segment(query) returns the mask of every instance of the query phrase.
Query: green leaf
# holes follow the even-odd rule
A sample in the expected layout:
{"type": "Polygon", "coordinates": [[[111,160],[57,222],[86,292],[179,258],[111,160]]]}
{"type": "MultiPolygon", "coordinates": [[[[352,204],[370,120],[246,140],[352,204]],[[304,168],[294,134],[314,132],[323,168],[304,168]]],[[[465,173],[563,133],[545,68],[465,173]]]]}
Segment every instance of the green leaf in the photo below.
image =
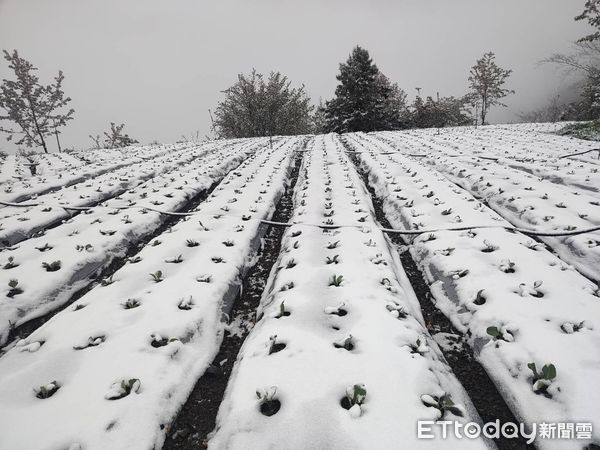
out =
{"type": "Polygon", "coordinates": [[[366,396],[367,392],[363,385],[359,385],[361,384],[357,384],[353,386],[354,392],[353,404],[362,404],[366,396]]]}
{"type": "Polygon", "coordinates": [[[527,366],[533,373],[535,378],[539,378],[536,367],[535,363],[531,362],[532,363],[528,363],[527,366]]]}
{"type": "Polygon", "coordinates": [[[492,336],[493,338],[497,338],[500,336],[500,332],[498,328],[495,326],[489,326],[486,331],[488,335],[492,336]]]}
{"type": "Polygon", "coordinates": [[[544,378],[548,380],[553,380],[556,376],[556,369],[554,365],[552,364],[548,364],[550,365],[545,365],[542,369],[542,373],[544,378]]]}
{"type": "Polygon", "coordinates": [[[453,406],[450,406],[446,408],[446,409],[453,414],[459,417],[463,417],[463,413],[461,409],[457,407],[453,406]]]}

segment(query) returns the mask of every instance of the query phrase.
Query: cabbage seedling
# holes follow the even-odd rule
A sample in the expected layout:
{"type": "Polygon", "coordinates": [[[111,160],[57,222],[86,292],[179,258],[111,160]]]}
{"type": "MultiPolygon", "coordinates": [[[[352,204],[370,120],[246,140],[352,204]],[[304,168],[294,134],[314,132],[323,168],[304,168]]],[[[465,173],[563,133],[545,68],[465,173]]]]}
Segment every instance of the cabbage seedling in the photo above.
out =
{"type": "Polygon", "coordinates": [[[495,326],[491,326],[486,329],[487,334],[491,336],[495,341],[502,340],[508,342],[514,342],[514,335],[518,329],[514,325],[506,324],[508,325],[503,325],[499,327],[495,326]]]}
{"type": "Polygon", "coordinates": [[[553,381],[556,377],[556,367],[552,364],[547,364],[542,367],[541,372],[538,372],[535,362],[527,363],[527,367],[532,371],[533,375],[533,383],[532,387],[534,392],[537,394],[543,393],[552,396],[548,393],[548,389],[553,381]]]}
{"type": "Polygon", "coordinates": [[[51,272],[58,271],[61,267],[61,262],[59,259],[58,261],[54,261],[50,263],[44,262],[43,261],[42,266],[46,271],[51,272]]]}
{"type": "Polygon", "coordinates": [[[274,316],[274,318],[280,318],[285,317],[290,315],[292,314],[288,311],[286,311],[284,302],[282,301],[280,305],[278,313],[277,312],[274,316]]]}
{"type": "Polygon", "coordinates": [[[351,417],[356,418],[361,416],[363,412],[362,407],[366,399],[367,392],[366,388],[364,384],[356,384],[352,386],[349,386],[346,390],[346,396],[342,399],[341,404],[343,408],[349,410],[351,417]]]}
{"type": "Polygon", "coordinates": [[[9,258],[8,256],[8,261],[3,267],[3,269],[7,270],[13,268],[20,266],[14,262],[14,257],[10,256],[9,258]]]}
{"type": "Polygon", "coordinates": [[[464,414],[463,409],[461,406],[455,404],[451,398],[450,394],[445,393],[441,396],[438,396],[425,394],[421,396],[421,400],[424,405],[428,407],[433,407],[439,410],[440,414],[440,418],[443,418],[447,412],[451,413],[459,417],[463,417],[464,414]]]}
{"type": "Polygon", "coordinates": [[[139,393],[140,387],[141,389],[141,384],[139,379],[134,378],[126,380],[124,379],[119,382],[116,382],[111,385],[109,392],[105,395],[105,399],[110,400],[115,400],[120,399],[127,396],[131,393],[139,393]]]}
{"type": "Polygon", "coordinates": [[[60,387],[57,381],[53,381],[45,385],[40,386],[37,388],[33,388],[37,398],[42,399],[46,399],[50,397],[55,394],[60,387]]]}
{"type": "Polygon", "coordinates": [[[7,296],[11,298],[24,292],[22,289],[18,287],[18,280],[16,279],[12,279],[8,282],[8,286],[10,287],[9,293],[8,291],[7,296]]]}
{"type": "Polygon", "coordinates": [[[159,270],[154,273],[151,273],[150,275],[153,280],[154,281],[158,283],[159,282],[163,281],[164,278],[163,277],[162,271],[159,270]]]}
{"type": "Polygon", "coordinates": [[[341,275],[333,275],[330,280],[329,285],[329,286],[333,286],[338,287],[342,285],[343,281],[343,276],[341,275]]]}

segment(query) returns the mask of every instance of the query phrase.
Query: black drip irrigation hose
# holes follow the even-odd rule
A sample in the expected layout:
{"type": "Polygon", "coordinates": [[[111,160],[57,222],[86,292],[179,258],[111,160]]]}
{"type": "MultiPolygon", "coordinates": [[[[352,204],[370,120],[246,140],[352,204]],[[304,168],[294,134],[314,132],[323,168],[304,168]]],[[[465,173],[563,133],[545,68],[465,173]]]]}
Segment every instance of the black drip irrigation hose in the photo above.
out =
{"type": "MultiPolygon", "coordinates": [[[[505,225],[471,225],[473,226],[450,227],[441,227],[432,229],[414,230],[386,228],[387,227],[378,227],[382,232],[409,235],[417,235],[429,233],[448,231],[465,231],[475,229],[494,228],[498,228],[513,232],[519,232],[530,236],[553,237],[564,237],[573,236],[600,231],[600,226],[596,226],[579,230],[559,231],[543,231],[505,225]]],[[[296,225],[301,226],[312,226],[324,229],[334,229],[348,227],[362,228],[365,225],[357,224],[315,224],[299,222],[280,222],[262,219],[262,223],[274,226],[282,226],[287,227],[296,225]]],[[[165,211],[146,206],[136,206],[120,206],[102,207],[116,210],[137,209],[141,209],[154,212],[165,215],[177,217],[183,216],[206,215],[206,213],[193,212],[183,212],[165,211]]],[[[58,204],[57,208],[62,208],[66,210],[74,210],[83,211],[98,208],[93,206],[87,207],[72,207],[58,204]]],[[[0,205],[18,207],[27,207],[38,206],[42,204],[18,204],[0,201],[0,205]]]]}
{"type": "MultiPolygon", "coordinates": [[[[41,316],[33,318],[21,324],[10,329],[5,345],[0,345],[0,357],[6,352],[17,339],[24,339],[57,314],[67,308],[94,288],[105,279],[109,279],[133,257],[155,238],[177,224],[181,220],[172,214],[154,229],[131,244],[123,256],[113,258],[108,262],[103,263],[102,267],[96,268],[90,273],[80,279],[87,279],[87,283],[77,290],[75,290],[61,306],[41,316]]],[[[182,211],[189,211],[195,209],[207,199],[217,187],[226,174],[221,178],[213,180],[212,184],[206,189],[199,192],[182,207],[182,211]]],[[[237,170],[234,167],[231,171],[237,170]]],[[[180,216],[186,213],[179,213],[180,216]]]]}
{"type": "Polygon", "coordinates": [[[600,149],[591,149],[589,150],[575,153],[571,154],[564,155],[559,157],[558,159],[560,159],[577,156],[583,155],[588,153],[591,152],[597,151],[599,159],[600,159],[600,149]]]}

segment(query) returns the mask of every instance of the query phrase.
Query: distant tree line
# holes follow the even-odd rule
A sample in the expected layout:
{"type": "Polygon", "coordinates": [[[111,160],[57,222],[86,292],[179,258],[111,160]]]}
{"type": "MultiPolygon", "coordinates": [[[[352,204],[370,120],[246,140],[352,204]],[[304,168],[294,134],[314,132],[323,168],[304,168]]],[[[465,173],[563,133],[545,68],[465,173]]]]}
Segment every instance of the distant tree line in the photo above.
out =
{"type": "MultiPolygon", "coordinates": [[[[394,130],[410,128],[437,127],[465,125],[473,123],[471,110],[478,105],[482,124],[491,105],[502,105],[500,99],[513,92],[502,87],[511,71],[502,69],[495,64],[493,53],[487,53],[472,67],[470,76],[471,92],[461,97],[421,97],[419,90],[414,102],[408,105],[406,92],[381,72],[372,60],[367,50],[356,46],[346,62],[340,64],[334,98],[314,108],[303,84],[295,88],[287,77],[279,72],[272,72],[266,77],[254,70],[249,75],[239,74],[235,83],[223,91],[224,97],[215,110],[214,132],[218,138],[230,138],[306,134],[310,133],[394,130]]],[[[8,141],[16,137],[16,145],[37,146],[48,152],[47,138],[54,135],[60,152],[60,129],[73,119],[74,109],[66,109],[71,99],[65,96],[62,87],[64,76],[61,70],[52,84],[44,85],[35,74],[37,69],[14,50],[11,54],[4,50],[4,57],[15,74],[16,80],[4,80],[0,88],[0,108],[6,112],[0,118],[11,122],[17,127],[0,129],[8,135],[8,141]]],[[[123,131],[125,125],[111,122],[109,131],[89,136],[96,148],[117,148],[139,143],[123,131]]]]}
{"type": "MultiPolygon", "coordinates": [[[[294,87],[287,76],[275,71],[265,76],[254,70],[249,74],[239,74],[235,83],[223,91],[224,99],[220,101],[211,120],[214,137],[229,138],[336,132],[372,131],[485,124],[490,109],[495,106],[506,106],[502,99],[515,92],[505,86],[512,72],[499,66],[492,52],[485,53],[471,68],[468,77],[469,91],[462,96],[421,96],[420,87],[413,101],[409,105],[406,92],[379,70],[366,49],[356,46],[346,61],[339,65],[338,82],[333,98],[313,106],[304,85],[294,87]]],[[[13,80],[3,79],[0,88],[0,120],[12,123],[13,127],[0,126],[0,131],[7,134],[7,140],[14,140],[18,146],[39,147],[48,153],[48,139],[55,138],[59,152],[61,131],[73,118],[74,110],[68,106],[72,99],[66,96],[62,87],[64,76],[61,70],[50,85],[41,83],[34,66],[15,50],[11,53],[3,50],[4,58],[15,75],[13,80]]],[[[552,55],[542,62],[557,64],[569,71],[581,74],[578,100],[565,103],[557,95],[541,108],[521,115],[521,119],[530,121],[583,120],[598,119],[600,115],[600,0],[586,0],[581,14],[575,17],[575,21],[586,21],[594,30],[575,42],[573,53],[552,55]]],[[[111,122],[109,131],[89,136],[96,148],[125,147],[139,142],[123,131],[125,125],[111,122]]]]}
{"type": "Polygon", "coordinates": [[[472,67],[469,79],[471,91],[460,97],[421,97],[419,88],[414,102],[409,105],[405,91],[383,74],[372,60],[366,49],[356,46],[345,63],[341,63],[337,77],[338,85],[332,99],[313,108],[304,87],[292,88],[287,78],[278,72],[271,73],[267,80],[254,70],[250,75],[240,74],[236,83],[225,91],[225,98],[216,108],[215,131],[218,137],[246,137],[331,132],[341,133],[361,131],[365,132],[414,128],[455,126],[474,124],[478,120],[471,112],[476,111],[481,123],[485,123],[486,115],[492,106],[505,106],[500,100],[515,91],[503,87],[511,72],[497,66],[494,53],[487,53],[472,67]]]}
{"type": "MultiPolygon", "coordinates": [[[[249,74],[239,74],[235,83],[223,91],[224,97],[218,104],[211,118],[213,133],[217,138],[230,138],[287,135],[329,132],[343,132],[394,130],[413,128],[457,126],[485,122],[489,109],[494,106],[506,106],[500,100],[515,91],[503,87],[512,71],[497,66],[493,52],[487,53],[471,68],[469,77],[470,91],[461,97],[447,96],[421,97],[419,87],[414,102],[408,105],[406,92],[379,70],[366,49],[356,45],[346,62],[339,64],[338,83],[333,98],[314,107],[303,85],[294,87],[288,77],[276,71],[265,76],[254,70],[249,74]]],[[[65,96],[62,87],[64,76],[61,70],[52,84],[43,85],[35,73],[37,69],[14,50],[11,54],[4,50],[4,58],[14,73],[16,80],[4,80],[0,86],[0,120],[12,122],[14,128],[0,127],[0,131],[8,134],[8,140],[16,139],[16,145],[37,146],[48,152],[47,140],[51,136],[55,137],[59,152],[61,128],[73,119],[74,109],[68,108],[71,98],[65,96]]],[[[89,136],[96,148],[112,148],[125,147],[139,142],[124,132],[125,125],[111,122],[109,131],[89,136]]],[[[598,37],[585,37],[593,41],[598,37]]]]}

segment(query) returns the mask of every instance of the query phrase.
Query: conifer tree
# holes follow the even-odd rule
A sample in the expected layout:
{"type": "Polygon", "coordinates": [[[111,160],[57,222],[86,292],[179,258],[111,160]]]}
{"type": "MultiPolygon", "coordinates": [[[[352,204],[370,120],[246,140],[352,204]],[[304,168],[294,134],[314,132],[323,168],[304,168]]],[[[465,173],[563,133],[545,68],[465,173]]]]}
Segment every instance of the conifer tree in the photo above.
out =
{"type": "Polygon", "coordinates": [[[358,46],[354,48],[346,63],[340,63],[340,71],[336,78],[339,82],[335,92],[335,97],[326,103],[326,131],[341,133],[345,132],[391,130],[401,128],[403,124],[402,114],[405,109],[405,94],[396,84],[392,84],[373,62],[367,50],[358,46]]]}

